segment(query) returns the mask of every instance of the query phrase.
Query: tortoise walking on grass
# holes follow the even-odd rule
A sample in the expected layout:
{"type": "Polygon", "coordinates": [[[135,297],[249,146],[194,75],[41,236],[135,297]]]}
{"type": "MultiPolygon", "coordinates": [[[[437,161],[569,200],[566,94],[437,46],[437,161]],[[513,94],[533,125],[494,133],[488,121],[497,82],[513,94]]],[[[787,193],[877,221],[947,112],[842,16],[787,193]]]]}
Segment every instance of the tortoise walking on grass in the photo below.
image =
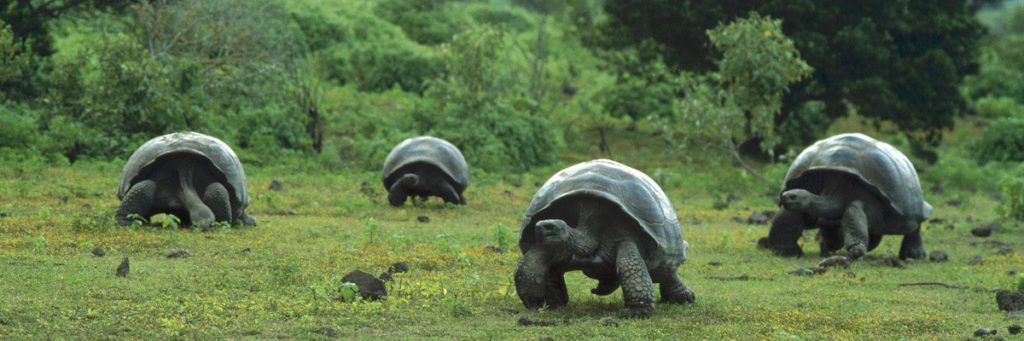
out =
{"type": "Polygon", "coordinates": [[[677,273],[678,266],[686,260],[687,243],[682,239],[678,219],[671,204],[659,186],[642,172],[613,161],[601,159],[578,164],[556,173],[536,193],[523,219],[519,244],[523,254],[514,273],[516,290],[524,305],[530,308],[556,307],[568,304],[568,295],[564,277],[564,272],[580,270],[588,277],[597,279],[599,283],[591,292],[598,295],[609,295],[622,286],[625,305],[630,309],[629,317],[646,318],[651,316],[654,306],[653,283],[660,283],[661,301],[672,303],[694,302],[694,293],[682,282],[677,273]]]}
{"type": "Polygon", "coordinates": [[[393,206],[402,206],[409,196],[417,196],[424,199],[429,196],[439,196],[446,202],[457,204],[467,204],[463,192],[468,185],[468,170],[466,162],[459,149],[447,141],[428,136],[406,139],[391,150],[385,161],[382,174],[382,180],[385,187],[389,192],[388,199],[393,206]]]}
{"type": "Polygon", "coordinates": [[[841,134],[819,141],[806,149],[797,157],[787,173],[780,198],[782,209],[772,224],[768,237],[760,239],[759,244],[782,256],[801,256],[803,253],[797,242],[804,229],[819,227],[820,249],[823,256],[844,247],[850,259],[856,259],[877,247],[884,235],[904,235],[898,257],[902,259],[927,257],[921,239],[920,225],[932,213],[932,206],[925,201],[916,171],[906,156],[890,145],[862,134],[841,134]]]}
{"type": "Polygon", "coordinates": [[[168,213],[179,217],[183,223],[201,227],[205,232],[214,221],[233,223],[238,221],[246,225],[255,225],[255,221],[244,212],[250,201],[247,191],[247,182],[241,163],[231,148],[219,139],[195,132],[179,132],[165,135],[149,140],[132,154],[121,173],[117,195],[121,202],[115,216],[116,223],[127,226],[133,221],[128,216],[134,214],[148,218],[158,213],[168,213]]]}

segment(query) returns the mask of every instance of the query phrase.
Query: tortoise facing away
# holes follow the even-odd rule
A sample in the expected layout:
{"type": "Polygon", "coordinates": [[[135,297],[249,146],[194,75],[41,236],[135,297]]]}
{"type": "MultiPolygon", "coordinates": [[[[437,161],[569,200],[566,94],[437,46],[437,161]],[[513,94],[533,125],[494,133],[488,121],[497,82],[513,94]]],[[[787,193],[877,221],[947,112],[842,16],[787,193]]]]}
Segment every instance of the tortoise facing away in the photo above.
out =
{"type": "Polygon", "coordinates": [[[463,192],[468,185],[468,168],[462,153],[452,144],[442,139],[428,136],[422,136],[404,140],[391,150],[385,161],[382,173],[382,180],[385,188],[389,191],[388,200],[394,206],[402,206],[409,196],[417,196],[424,199],[429,196],[439,196],[446,202],[457,204],[466,204],[463,192]]]}
{"type": "Polygon", "coordinates": [[[759,244],[782,256],[799,256],[803,254],[797,242],[804,229],[819,227],[820,248],[822,257],[845,246],[848,258],[856,259],[878,246],[883,235],[904,235],[898,256],[902,259],[926,257],[922,243],[920,225],[932,213],[932,206],[925,201],[916,171],[906,156],[890,145],[862,134],[841,134],[817,142],[800,153],[787,173],[780,198],[782,209],[772,224],[768,237],[760,239],[759,244]]]}
{"type": "Polygon", "coordinates": [[[132,154],[121,173],[117,195],[121,202],[115,216],[116,223],[129,226],[133,220],[127,216],[135,214],[148,218],[159,213],[173,214],[181,219],[182,223],[201,227],[204,231],[209,229],[213,222],[242,223],[246,225],[255,225],[255,221],[244,212],[250,201],[247,191],[247,182],[241,163],[231,148],[219,139],[195,132],[179,132],[153,138],[141,146],[132,154]]]}
{"type": "Polygon", "coordinates": [[[660,283],[661,301],[672,303],[694,302],[694,293],[677,276],[677,267],[686,260],[687,243],[682,238],[678,219],[671,204],[662,190],[653,180],[641,172],[614,161],[600,159],[574,165],[555,174],[536,193],[522,221],[519,244],[523,254],[514,273],[516,290],[524,305],[530,308],[557,307],[569,303],[564,273],[580,269],[587,276],[598,280],[598,286],[590,291],[598,295],[607,295],[622,287],[625,304],[632,318],[650,318],[654,308],[653,283],[660,283]]]}

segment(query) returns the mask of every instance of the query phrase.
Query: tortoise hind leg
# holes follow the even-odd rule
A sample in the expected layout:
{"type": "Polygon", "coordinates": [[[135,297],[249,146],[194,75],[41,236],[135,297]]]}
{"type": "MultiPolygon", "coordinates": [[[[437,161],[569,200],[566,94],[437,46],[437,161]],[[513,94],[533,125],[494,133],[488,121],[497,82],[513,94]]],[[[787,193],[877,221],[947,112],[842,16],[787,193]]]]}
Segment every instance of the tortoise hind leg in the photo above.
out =
{"type": "Polygon", "coordinates": [[[130,225],[133,221],[127,217],[132,214],[149,217],[157,187],[156,182],[152,180],[143,180],[132,186],[122,199],[118,209],[115,215],[115,220],[117,224],[124,226],[130,225]]]}
{"type": "Polygon", "coordinates": [[[247,226],[256,226],[257,224],[256,220],[243,211],[239,217],[238,219],[241,223],[242,225],[247,226]]]}
{"type": "Polygon", "coordinates": [[[455,190],[453,186],[446,181],[439,181],[438,185],[439,187],[439,195],[446,203],[461,204],[465,204],[464,198],[455,190]]]}
{"type": "Polygon", "coordinates": [[[923,245],[920,228],[911,233],[904,235],[899,254],[900,259],[905,259],[909,258],[922,259],[926,257],[926,252],[923,247],[923,245]]]}
{"type": "Polygon", "coordinates": [[[631,309],[627,317],[645,319],[651,317],[654,307],[654,297],[652,280],[635,242],[627,240],[620,243],[617,250],[616,269],[623,291],[623,296],[626,307],[631,309]]]}
{"type": "Polygon", "coordinates": [[[214,220],[218,222],[232,222],[232,213],[229,195],[230,195],[226,188],[220,183],[215,182],[208,185],[203,194],[202,200],[209,208],[212,212],[214,216],[214,220]]]}
{"type": "Polygon", "coordinates": [[[664,265],[656,270],[653,274],[655,278],[654,280],[659,283],[659,289],[661,296],[661,302],[674,303],[676,304],[691,303],[695,301],[695,296],[692,290],[685,285],[677,274],[675,267],[664,265]]]}

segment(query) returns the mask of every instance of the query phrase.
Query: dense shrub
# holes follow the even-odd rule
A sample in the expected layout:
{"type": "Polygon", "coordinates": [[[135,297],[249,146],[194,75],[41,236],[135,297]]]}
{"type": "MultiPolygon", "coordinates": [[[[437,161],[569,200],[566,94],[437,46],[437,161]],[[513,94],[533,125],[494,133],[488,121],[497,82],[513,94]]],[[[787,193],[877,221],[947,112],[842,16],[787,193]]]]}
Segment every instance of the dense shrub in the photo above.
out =
{"type": "Polygon", "coordinates": [[[409,42],[395,41],[369,42],[354,45],[350,48],[349,57],[346,63],[346,68],[343,73],[345,81],[354,83],[362,91],[378,92],[389,89],[397,85],[404,90],[417,93],[422,93],[424,89],[423,82],[438,75],[441,70],[440,60],[434,52],[428,49],[409,42]]]}
{"type": "MultiPolygon", "coordinates": [[[[1019,221],[1024,221],[1024,179],[1014,175],[1006,175],[1001,183],[1001,190],[1003,197],[1003,201],[999,208],[1000,213],[1005,217],[1019,221]]],[[[1019,172],[1023,167],[1017,167],[1019,172]]]]}
{"type": "Polygon", "coordinates": [[[1005,97],[986,96],[977,100],[975,106],[978,114],[983,117],[994,119],[1013,117],[1024,117],[1024,108],[1016,102],[1013,98],[1005,97]]]}
{"type": "Polygon", "coordinates": [[[977,160],[982,163],[993,161],[1024,161],[1024,133],[1024,119],[1018,118],[1006,118],[994,121],[992,125],[986,129],[983,137],[974,145],[973,152],[977,160]]]}
{"type": "Polygon", "coordinates": [[[408,37],[421,44],[435,45],[450,41],[454,35],[470,25],[471,19],[462,11],[450,10],[452,4],[445,0],[384,0],[377,3],[374,13],[378,16],[396,25],[400,26],[408,37]]]}

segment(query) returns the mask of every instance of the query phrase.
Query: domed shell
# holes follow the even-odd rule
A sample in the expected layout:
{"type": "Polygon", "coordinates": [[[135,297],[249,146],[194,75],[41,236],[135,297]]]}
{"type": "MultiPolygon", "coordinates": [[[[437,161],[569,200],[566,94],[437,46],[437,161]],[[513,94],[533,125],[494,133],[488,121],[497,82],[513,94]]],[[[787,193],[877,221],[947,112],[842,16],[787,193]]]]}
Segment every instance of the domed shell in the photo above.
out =
{"type": "Polygon", "coordinates": [[[382,173],[382,178],[385,188],[389,188],[401,176],[396,171],[406,166],[416,163],[423,163],[435,166],[448,176],[452,181],[452,185],[460,194],[468,185],[468,168],[464,157],[457,147],[445,140],[429,136],[421,136],[404,140],[391,150],[385,161],[382,173]]]}
{"type": "Polygon", "coordinates": [[[524,216],[521,227],[520,238],[520,250],[525,253],[534,243],[533,235],[536,217],[559,200],[571,200],[573,196],[582,195],[596,196],[607,200],[621,207],[622,211],[637,221],[643,235],[640,239],[648,242],[648,249],[664,256],[666,260],[681,263],[686,260],[686,252],[688,245],[682,237],[678,218],[668,198],[659,186],[647,175],[637,170],[617,162],[605,159],[599,159],[577,164],[556,173],[538,190],[524,216]]]}
{"type": "Polygon", "coordinates": [[[204,157],[222,175],[227,183],[227,189],[232,193],[232,205],[238,205],[239,209],[233,211],[240,214],[250,201],[247,191],[247,181],[240,161],[231,148],[222,141],[216,138],[196,132],[178,132],[157,137],[150,140],[141,146],[132,154],[121,173],[117,195],[119,199],[123,198],[132,185],[142,180],[137,177],[163,156],[176,153],[188,153],[204,157]]]}
{"type": "Polygon", "coordinates": [[[820,183],[820,177],[840,173],[851,175],[860,180],[873,192],[877,194],[887,206],[887,219],[898,219],[914,228],[930,216],[933,207],[925,201],[917,174],[912,164],[906,156],[890,145],[859,133],[837,135],[817,142],[800,153],[787,173],[782,191],[800,188],[816,193],[819,188],[814,187],[820,183]]]}

